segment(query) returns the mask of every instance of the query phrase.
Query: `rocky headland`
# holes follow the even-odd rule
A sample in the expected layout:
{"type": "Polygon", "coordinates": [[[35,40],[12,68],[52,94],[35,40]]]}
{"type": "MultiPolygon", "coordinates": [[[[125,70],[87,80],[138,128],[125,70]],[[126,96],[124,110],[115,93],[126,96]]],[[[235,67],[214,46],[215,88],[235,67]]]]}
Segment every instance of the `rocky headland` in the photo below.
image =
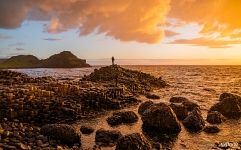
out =
{"type": "Polygon", "coordinates": [[[8,59],[4,59],[0,61],[0,69],[8,69],[35,68],[75,68],[90,67],[90,65],[86,63],[86,60],[82,59],[80,59],[69,51],[64,51],[60,53],[50,56],[49,58],[40,60],[36,56],[30,55],[22,55],[14,56],[8,59]]]}

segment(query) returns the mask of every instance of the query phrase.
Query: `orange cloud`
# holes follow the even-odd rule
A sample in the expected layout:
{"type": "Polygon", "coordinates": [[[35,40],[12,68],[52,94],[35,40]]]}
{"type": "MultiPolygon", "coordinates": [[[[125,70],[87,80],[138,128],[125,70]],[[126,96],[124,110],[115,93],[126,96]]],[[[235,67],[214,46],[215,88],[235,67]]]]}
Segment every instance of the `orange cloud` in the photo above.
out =
{"type": "Polygon", "coordinates": [[[170,37],[174,36],[179,35],[179,33],[169,30],[165,30],[165,35],[166,37],[170,37]]]}
{"type": "Polygon", "coordinates": [[[232,46],[230,45],[237,44],[241,44],[241,41],[237,40],[223,40],[211,39],[200,37],[202,38],[188,39],[179,39],[172,42],[170,43],[173,44],[187,44],[197,46],[206,46],[210,48],[228,48],[232,46]]]}
{"type": "MultiPolygon", "coordinates": [[[[149,43],[157,43],[162,40],[165,34],[168,36],[172,36],[177,35],[173,32],[165,31],[165,28],[169,26],[176,26],[166,21],[169,18],[173,18],[179,21],[175,24],[178,26],[189,23],[197,23],[202,29],[199,34],[204,36],[202,37],[211,36],[214,43],[218,43],[222,41],[224,45],[233,43],[231,41],[239,41],[241,37],[241,0],[148,0],[150,1],[144,0],[1,0],[0,11],[0,27],[9,29],[19,27],[24,20],[37,20],[48,21],[46,31],[50,33],[57,33],[78,28],[80,36],[95,33],[104,34],[120,41],[133,41],[149,43]],[[227,42],[219,39],[227,39],[225,38],[232,39],[227,42]]],[[[207,42],[201,42],[205,47],[207,42]]]]}
{"type": "MultiPolygon", "coordinates": [[[[208,47],[217,47],[212,45],[211,41],[215,45],[223,45],[225,47],[232,44],[240,43],[241,31],[240,32],[241,26],[241,20],[238,18],[241,18],[241,0],[181,0],[183,1],[177,0],[172,0],[171,5],[171,10],[169,14],[168,13],[169,17],[179,19],[177,20],[183,21],[187,23],[191,23],[194,22],[199,24],[202,28],[200,34],[205,36],[209,36],[216,35],[213,40],[202,38],[202,40],[198,39],[194,40],[188,40],[190,41],[200,43],[197,45],[205,45],[203,46],[211,45],[208,47]],[[230,39],[232,40],[219,40],[226,38],[230,39]]],[[[183,41],[182,39],[178,42],[183,41]]]]}
{"type": "Polygon", "coordinates": [[[157,43],[164,37],[164,31],[160,26],[165,24],[165,20],[169,9],[170,0],[153,0],[149,1],[143,0],[75,0],[17,0],[19,1],[11,0],[2,0],[0,8],[0,27],[5,28],[15,28],[20,26],[25,19],[37,20],[43,18],[49,21],[46,31],[53,33],[63,32],[69,29],[79,28],[80,35],[86,35],[96,31],[99,33],[103,33],[106,35],[122,41],[134,41],[150,43],[157,43]]]}

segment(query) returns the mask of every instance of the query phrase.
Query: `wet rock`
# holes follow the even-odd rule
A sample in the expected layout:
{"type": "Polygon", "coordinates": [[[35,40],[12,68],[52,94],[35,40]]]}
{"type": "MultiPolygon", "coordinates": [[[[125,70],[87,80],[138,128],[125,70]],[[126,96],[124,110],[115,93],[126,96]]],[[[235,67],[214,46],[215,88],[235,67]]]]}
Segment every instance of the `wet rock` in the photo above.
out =
{"type": "Polygon", "coordinates": [[[181,127],[179,122],[175,114],[171,108],[167,105],[163,103],[158,103],[160,104],[154,104],[149,106],[144,112],[142,116],[143,126],[145,128],[151,130],[155,130],[158,132],[171,134],[178,133],[181,131],[181,127]]]}
{"type": "Polygon", "coordinates": [[[122,118],[122,122],[125,123],[132,123],[137,122],[138,118],[138,116],[132,111],[123,111],[125,112],[121,112],[113,113],[114,116],[120,116],[122,118]]]}
{"type": "Polygon", "coordinates": [[[178,119],[182,121],[183,120],[188,116],[188,111],[186,107],[182,104],[178,103],[171,103],[173,104],[169,105],[175,113],[178,119]]]}
{"type": "Polygon", "coordinates": [[[202,130],[205,126],[205,121],[202,116],[201,113],[200,109],[197,108],[195,109],[183,120],[183,124],[188,130],[192,132],[196,132],[202,130]]]}
{"type": "Polygon", "coordinates": [[[220,132],[220,129],[216,126],[206,126],[203,130],[204,132],[209,133],[216,133],[220,132]]]}
{"type": "Polygon", "coordinates": [[[51,138],[56,140],[60,140],[62,143],[70,145],[74,145],[76,143],[80,143],[80,136],[75,130],[72,126],[64,124],[48,124],[43,126],[40,131],[43,135],[49,136],[51,138]]]}
{"type": "Polygon", "coordinates": [[[94,132],[94,129],[90,127],[85,126],[81,126],[80,129],[81,133],[84,134],[90,134],[94,132]]]}
{"type": "Polygon", "coordinates": [[[187,110],[190,111],[194,110],[195,108],[199,108],[199,105],[194,102],[191,101],[184,97],[172,97],[169,101],[172,103],[180,103],[185,107],[186,107],[187,110]]]}
{"type": "Polygon", "coordinates": [[[107,118],[107,122],[110,126],[114,126],[122,124],[122,117],[118,115],[114,115],[112,116],[107,118]]]}
{"type": "Polygon", "coordinates": [[[132,133],[134,134],[130,134],[123,137],[119,139],[116,146],[116,150],[148,150],[152,149],[151,145],[143,135],[139,133],[132,133]]]}
{"type": "Polygon", "coordinates": [[[240,96],[229,93],[224,93],[220,95],[220,97],[219,102],[214,105],[210,108],[209,112],[212,111],[217,111],[219,112],[226,117],[229,118],[237,119],[241,117],[241,98],[240,96]]]}
{"type": "Polygon", "coordinates": [[[207,122],[208,122],[212,124],[219,124],[223,122],[224,120],[225,122],[225,118],[220,112],[216,111],[210,111],[212,112],[208,112],[207,118],[207,122]]]}
{"type": "Polygon", "coordinates": [[[148,93],[144,96],[146,96],[146,98],[151,99],[160,99],[160,96],[156,95],[157,94],[148,93]]]}
{"type": "Polygon", "coordinates": [[[182,97],[172,97],[169,101],[172,103],[182,103],[190,100],[186,99],[188,98],[182,97]]]}
{"type": "Polygon", "coordinates": [[[121,112],[113,113],[113,116],[107,118],[108,125],[109,123],[111,126],[118,125],[123,123],[127,124],[130,123],[134,123],[138,121],[138,116],[132,111],[123,111],[125,112],[121,112]]]}
{"type": "Polygon", "coordinates": [[[219,98],[219,101],[223,101],[225,99],[237,99],[241,98],[237,95],[235,95],[231,93],[230,93],[225,92],[221,94],[219,98]]]}
{"type": "Polygon", "coordinates": [[[150,105],[155,104],[151,101],[147,101],[143,103],[139,106],[138,111],[139,114],[143,115],[144,112],[150,105]]]}
{"type": "Polygon", "coordinates": [[[96,131],[95,141],[97,145],[106,146],[114,146],[117,142],[122,136],[123,135],[119,132],[121,131],[115,130],[108,130],[100,129],[96,131]]]}

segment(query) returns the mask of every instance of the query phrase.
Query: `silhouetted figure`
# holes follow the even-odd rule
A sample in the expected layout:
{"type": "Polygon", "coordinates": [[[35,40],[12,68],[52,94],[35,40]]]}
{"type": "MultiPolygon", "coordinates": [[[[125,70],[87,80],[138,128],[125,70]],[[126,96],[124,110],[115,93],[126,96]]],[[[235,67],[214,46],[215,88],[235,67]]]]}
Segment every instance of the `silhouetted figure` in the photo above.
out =
{"type": "Polygon", "coordinates": [[[114,64],[115,59],[113,55],[112,57],[112,65],[114,65],[114,64]]]}

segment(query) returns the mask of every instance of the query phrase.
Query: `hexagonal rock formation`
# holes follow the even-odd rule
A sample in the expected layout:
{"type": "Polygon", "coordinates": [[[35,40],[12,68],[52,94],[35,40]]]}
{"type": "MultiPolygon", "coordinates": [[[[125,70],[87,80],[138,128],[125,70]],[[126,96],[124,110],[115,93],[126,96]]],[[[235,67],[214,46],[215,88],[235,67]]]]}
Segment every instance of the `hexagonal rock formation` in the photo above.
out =
{"type": "Polygon", "coordinates": [[[149,74],[138,71],[131,70],[123,68],[117,65],[110,65],[112,66],[101,67],[100,69],[96,69],[94,72],[89,75],[82,78],[82,80],[86,81],[101,82],[106,82],[116,84],[116,82],[123,85],[127,88],[129,92],[136,93],[141,93],[143,94],[150,91],[155,88],[162,88],[168,85],[167,84],[167,83],[160,78],[157,78],[149,74]]]}
{"type": "Polygon", "coordinates": [[[56,140],[60,140],[62,144],[63,143],[69,145],[74,145],[76,143],[80,143],[80,134],[77,133],[75,129],[71,126],[66,124],[47,124],[42,127],[40,131],[43,135],[49,136],[51,138],[56,140]]]}
{"type": "Polygon", "coordinates": [[[130,134],[123,137],[119,139],[116,146],[116,150],[148,150],[152,149],[151,145],[143,135],[139,133],[132,133],[134,134],[130,134]]]}
{"type": "Polygon", "coordinates": [[[167,105],[164,103],[161,103],[157,104],[153,104],[148,107],[144,112],[142,116],[143,126],[145,129],[150,130],[156,130],[157,132],[171,134],[179,133],[181,130],[181,126],[175,114],[171,108],[167,105]]]}

